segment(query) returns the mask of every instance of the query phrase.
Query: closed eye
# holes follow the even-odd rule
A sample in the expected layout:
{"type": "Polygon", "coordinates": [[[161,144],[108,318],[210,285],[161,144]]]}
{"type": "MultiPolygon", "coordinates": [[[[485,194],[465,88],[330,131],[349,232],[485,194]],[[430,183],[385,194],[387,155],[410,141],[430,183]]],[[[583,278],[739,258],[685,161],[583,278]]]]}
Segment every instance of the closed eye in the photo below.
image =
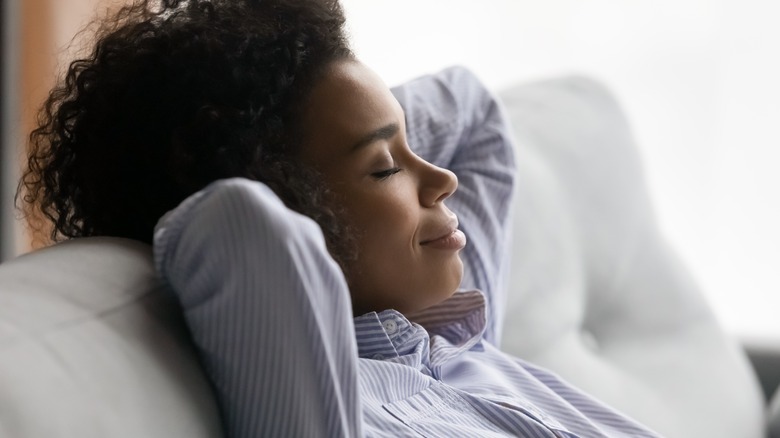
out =
{"type": "Polygon", "coordinates": [[[402,171],[402,169],[398,167],[395,167],[373,173],[370,175],[378,180],[384,180],[397,173],[401,171],[402,171]]]}

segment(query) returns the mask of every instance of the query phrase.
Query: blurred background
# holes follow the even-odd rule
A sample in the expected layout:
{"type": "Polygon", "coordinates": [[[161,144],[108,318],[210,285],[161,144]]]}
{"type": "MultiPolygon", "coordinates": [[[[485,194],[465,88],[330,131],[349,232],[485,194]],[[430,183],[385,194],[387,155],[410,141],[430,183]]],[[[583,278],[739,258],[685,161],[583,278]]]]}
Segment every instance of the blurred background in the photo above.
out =
{"type": "MultiPolygon", "coordinates": [[[[595,77],[611,88],[627,112],[643,155],[651,192],[663,230],[686,261],[725,326],[732,334],[752,343],[780,344],[780,213],[780,67],[780,3],[768,0],[446,0],[342,0],[348,15],[353,44],[358,56],[392,84],[454,64],[466,65],[478,74],[496,92],[514,83],[574,73],[595,77]]],[[[110,0],[2,0],[2,78],[0,190],[0,258],[7,259],[28,250],[29,245],[11,206],[23,143],[37,109],[55,79],[70,39],[90,18],[120,1],[110,0]]]]}

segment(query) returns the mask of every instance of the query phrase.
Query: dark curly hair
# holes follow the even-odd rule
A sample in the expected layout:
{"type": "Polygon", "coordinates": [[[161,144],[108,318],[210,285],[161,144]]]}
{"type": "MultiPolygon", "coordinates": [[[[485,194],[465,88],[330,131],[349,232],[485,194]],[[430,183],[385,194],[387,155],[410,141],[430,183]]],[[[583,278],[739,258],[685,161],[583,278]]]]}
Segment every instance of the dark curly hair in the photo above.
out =
{"type": "Polygon", "coordinates": [[[43,217],[52,223],[51,240],[87,236],[116,236],[151,242],[156,220],[182,200],[214,180],[229,177],[245,177],[267,183],[288,206],[318,221],[337,260],[346,254],[343,226],[325,200],[327,195],[316,173],[293,160],[299,139],[297,122],[306,96],[330,63],[353,57],[345,37],[344,14],[337,0],[139,0],[100,23],[90,55],[72,62],[60,83],[52,90],[39,115],[37,128],[31,133],[28,163],[19,184],[16,196],[28,218],[43,217]]]}

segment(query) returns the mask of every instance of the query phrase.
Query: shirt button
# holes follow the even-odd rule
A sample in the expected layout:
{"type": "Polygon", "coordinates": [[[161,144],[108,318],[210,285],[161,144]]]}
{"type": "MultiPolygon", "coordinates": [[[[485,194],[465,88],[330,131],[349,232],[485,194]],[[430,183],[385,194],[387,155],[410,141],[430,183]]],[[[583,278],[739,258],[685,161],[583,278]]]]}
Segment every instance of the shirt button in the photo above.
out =
{"type": "Polygon", "coordinates": [[[375,354],[371,357],[375,360],[382,360],[384,359],[384,355],[380,353],[376,353],[378,354],[375,354]]]}
{"type": "Polygon", "coordinates": [[[383,326],[387,333],[390,334],[394,334],[397,330],[398,329],[397,324],[394,320],[390,319],[383,321],[383,326]]]}

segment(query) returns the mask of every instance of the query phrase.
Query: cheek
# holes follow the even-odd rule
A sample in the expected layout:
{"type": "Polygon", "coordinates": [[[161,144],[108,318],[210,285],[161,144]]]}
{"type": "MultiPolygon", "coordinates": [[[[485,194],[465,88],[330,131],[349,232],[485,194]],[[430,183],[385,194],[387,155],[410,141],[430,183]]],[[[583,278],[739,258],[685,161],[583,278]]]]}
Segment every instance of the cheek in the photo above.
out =
{"type": "Polygon", "coordinates": [[[390,252],[395,253],[395,256],[400,256],[399,252],[407,252],[406,257],[412,256],[409,252],[413,251],[417,235],[419,212],[407,204],[388,202],[383,204],[371,203],[364,204],[358,213],[354,215],[356,228],[359,236],[360,247],[368,254],[373,255],[377,253],[383,253],[390,257],[390,252]]]}
{"type": "Polygon", "coordinates": [[[416,258],[416,245],[420,214],[420,209],[416,202],[416,193],[403,185],[392,187],[387,184],[375,193],[352,194],[347,199],[346,211],[350,223],[354,228],[358,238],[358,264],[403,264],[405,260],[416,258]]]}

